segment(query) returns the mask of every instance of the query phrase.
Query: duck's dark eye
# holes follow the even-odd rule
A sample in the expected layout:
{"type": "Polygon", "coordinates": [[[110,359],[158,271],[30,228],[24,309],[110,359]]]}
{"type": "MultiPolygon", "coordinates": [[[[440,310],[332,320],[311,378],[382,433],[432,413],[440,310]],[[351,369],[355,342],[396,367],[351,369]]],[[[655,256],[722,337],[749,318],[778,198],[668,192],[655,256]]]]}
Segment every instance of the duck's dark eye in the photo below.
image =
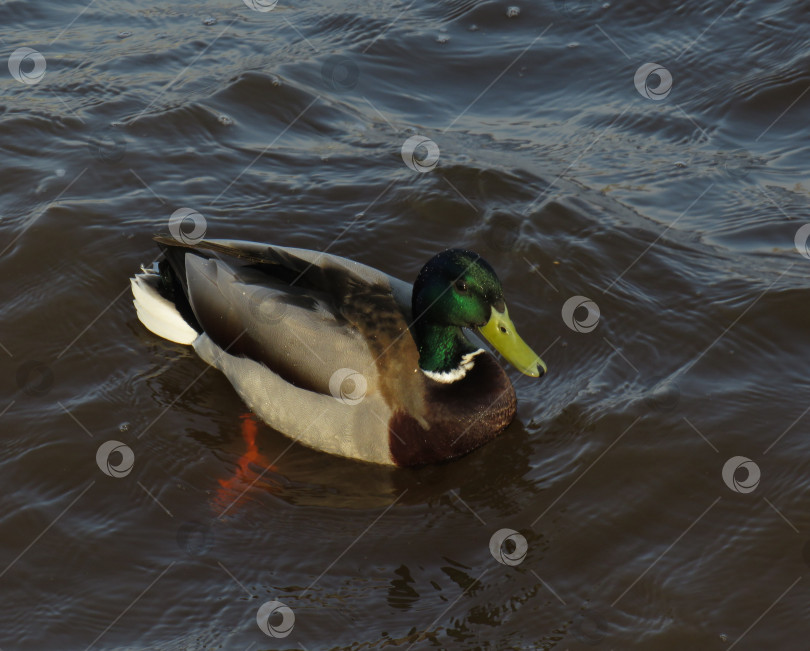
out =
{"type": "Polygon", "coordinates": [[[460,293],[465,293],[469,290],[465,281],[461,279],[460,279],[455,282],[455,289],[460,293]]]}
{"type": "Polygon", "coordinates": [[[508,331],[507,328],[501,325],[499,328],[500,332],[504,334],[507,334],[508,331]]]}

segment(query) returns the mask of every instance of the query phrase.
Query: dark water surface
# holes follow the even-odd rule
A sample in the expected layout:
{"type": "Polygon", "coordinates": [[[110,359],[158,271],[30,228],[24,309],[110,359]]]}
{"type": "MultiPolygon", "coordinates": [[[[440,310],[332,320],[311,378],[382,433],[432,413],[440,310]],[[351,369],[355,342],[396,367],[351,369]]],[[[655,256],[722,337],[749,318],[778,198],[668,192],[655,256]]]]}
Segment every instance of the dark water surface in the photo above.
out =
{"type": "MultiPolygon", "coordinates": [[[[801,2],[609,3],[579,1],[508,2],[311,2],[256,11],[239,2],[25,1],[0,2],[1,276],[2,291],[0,449],[0,649],[16,649],[621,649],[806,649],[810,623],[809,403],[810,255],[807,250],[810,80],[806,9],[801,2]],[[549,375],[536,381],[509,370],[519,396],[518,418],[498,440],[457,462],[413,471],[378,468],[309,451],[252,419],[226,380],[185,348],[157,339],[136,321],[127,278],[158,253],[150,239],[180,207],[200,212],[209,237],[250,239],[332,251],[410,280],[429,256],[447,246],[472,247],[499,271],[517,327],[548,363],[549,375]],[[257,625],[257,611],[272,600],[291,608],[295,622],[287,637],[268,636],[257,625]],[[113,466],[131,449],[134,465],[126,477],[107,476],[95,459],[101,445],[113,440],[113,466]],[[412,135],[428,139],[407,162],[400,149],[412,135]]],[[[283,609],[268,619],[280,629],[283,609]]]]}

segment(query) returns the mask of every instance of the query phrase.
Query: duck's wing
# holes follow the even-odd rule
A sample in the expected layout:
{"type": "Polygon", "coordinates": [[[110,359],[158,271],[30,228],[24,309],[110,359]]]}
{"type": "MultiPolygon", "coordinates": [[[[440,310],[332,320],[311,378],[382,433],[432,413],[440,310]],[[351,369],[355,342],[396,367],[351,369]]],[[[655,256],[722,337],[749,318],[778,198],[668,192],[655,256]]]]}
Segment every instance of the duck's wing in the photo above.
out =
{"type": "Polygon", "coordinates": [[[306,249],[276,246],[258,242],[218,239],[202,240],[195,243],[183,243],[170,236],[157,235],[154,239],[166,250],[191,250],[210,257],[235,259],[242,266],[257,265],[266,273],[285,280],[294,287],[316,287],[327,291],[334,286],[334,270],[342,270],[366,284],[388,286],[403,313],[410,319],[412,285],[372,267],[340,256],[306,249]]]}
{"type": "Polygon", "coordinates": [[[394,413],[410,413],[417,422],[426,423],[422,373],[418,373],[418,353],[408,327],[410,319],[410,285],[364,265],[333,255],[248,242],[209,240],[185,246],[170,238],[159,238],[171,268],[176,303],[183,303],[201,334],[193,343],[198,355],[224,373],[247,404],[268,424],[306,445],[340,455],[382,463],[392,464],[390,423],[394,413]]]}
{"type": "Polygon", "coordinates": [[[226,240],[204,240],[192,245],[181,244],[172,238],[156,238],[161,244],[200,328],[221,349],[231,355],[247,358],[262,364],[294,386],[329,396],[335,392],[335,374],[346,368],[362,374],[370,394],[380,390],[380,372],[396,374],[417,363],[418,356],[408,325],[410,318],[410,285],[368,266],[335,255],[257,243],[226,240]]]}

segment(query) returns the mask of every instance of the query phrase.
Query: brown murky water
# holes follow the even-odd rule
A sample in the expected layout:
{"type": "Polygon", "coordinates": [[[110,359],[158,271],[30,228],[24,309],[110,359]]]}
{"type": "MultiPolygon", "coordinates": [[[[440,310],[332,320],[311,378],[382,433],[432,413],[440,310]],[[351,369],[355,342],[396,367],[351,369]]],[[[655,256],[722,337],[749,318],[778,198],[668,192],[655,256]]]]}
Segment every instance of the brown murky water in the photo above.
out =
{"type": "Polygon", "coordinates": [[[807,507],[810,290],[807,241],[810,61],[801,3],[740,1],[646,6],[582,1],[292,4],[267,2],[141,3],[72,1],[0,3],[0,42],[8,70],[0,75],[2,325],[0,431],[0,649],[536,649],[805,649],[810,598],[810,518],[807,507]],[[428,256],[449,245],[477,249],[500,273],[517,327],[547,361],[550,373],[538,382],[510,370],[519,398],[518,418],[498,440],[454,463],[412,471],[378,468],[313,452],[254,421],[227,382],[186,349],[155,338],[135,320],[127,278],[157,253],[150,239],[180,207],[203,214],[208,235],[330,250],[411,280],[428,256]],[[435,142],[435,166],[428,142],[404,162],[400,148],[413,135],[435,142]],[[104,474],[99,449],[129,472],[104,474]]]}

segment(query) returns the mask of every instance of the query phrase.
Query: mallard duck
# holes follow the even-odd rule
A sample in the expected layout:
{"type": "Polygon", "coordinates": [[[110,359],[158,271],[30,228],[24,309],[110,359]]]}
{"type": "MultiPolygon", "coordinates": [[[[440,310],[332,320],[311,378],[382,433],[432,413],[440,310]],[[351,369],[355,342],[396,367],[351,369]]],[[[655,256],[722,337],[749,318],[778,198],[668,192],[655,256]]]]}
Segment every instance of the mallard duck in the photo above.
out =
{"type": "Polygon", "coordinates": [[[371,267],[332,254],[244,241],[214,240],[183,242],[169,236],[155,237],[164,255],[160,263],[130,279],[138,318],[153,333],[176,343],[191,345],[203,360],[223,372],[250,409],[271,427],[312,448],[354,459],[399,466],[414,466],[445,461],[466,454],[500,434],[516,414],[516,393],[506,373],[471,330],[479,332],[505,359],[526,375],[540,377],[547,366],[517,334],[508,314],[501,284],[493,268],[472,250],[448,249],[432,257],[420,271],[413,286],[371,267]]]}

